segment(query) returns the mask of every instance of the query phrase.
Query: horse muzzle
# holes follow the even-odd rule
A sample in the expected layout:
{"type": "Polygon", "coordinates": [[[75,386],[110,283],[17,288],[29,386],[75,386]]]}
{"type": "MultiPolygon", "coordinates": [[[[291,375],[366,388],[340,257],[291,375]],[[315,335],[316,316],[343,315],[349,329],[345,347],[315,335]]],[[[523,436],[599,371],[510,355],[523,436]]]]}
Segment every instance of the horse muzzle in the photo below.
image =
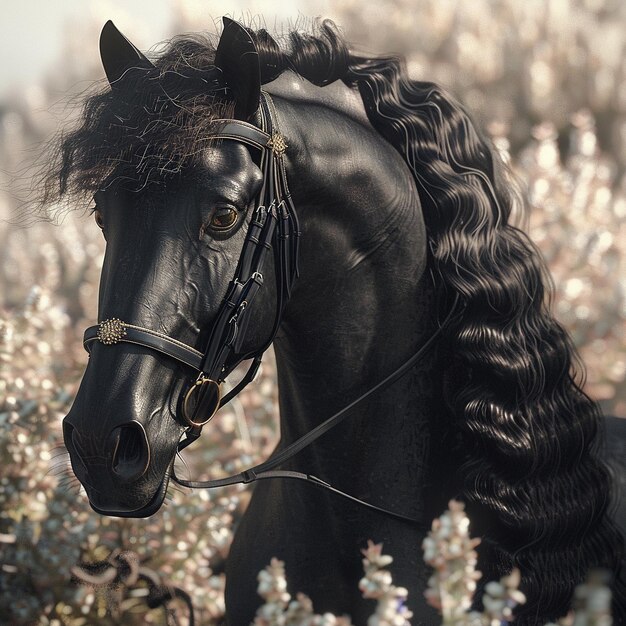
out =
{"type": "Polygon", "coordinates": [[[174,449],[161,481],[155,484],[155,479],[159,475],[155,468],[151,469],[152,453],[147,433],[143,425],[136,421],[130,421],[114,427],[102,443],[81,432],[72,424],[71,411],[63,422],[64,439],[74,473],[86,490],[91,507],[100,514],[122,517],[148,517],[157,511],[162,504],[166,494],[175,454],[174,449]]]}
{"type": "Polygon", "coordinates": [[[148,502],[139,508],[129,508],[121,507],[116,503],[105,501],[101,501],[97,495],[88,495],[91,508],[98,514],[116,517],[131,518],[146,518],[151,516],[157,512],[162,505],[166,495],[170,477],[172,464],[166,473],[156,492],[148,502]]]}

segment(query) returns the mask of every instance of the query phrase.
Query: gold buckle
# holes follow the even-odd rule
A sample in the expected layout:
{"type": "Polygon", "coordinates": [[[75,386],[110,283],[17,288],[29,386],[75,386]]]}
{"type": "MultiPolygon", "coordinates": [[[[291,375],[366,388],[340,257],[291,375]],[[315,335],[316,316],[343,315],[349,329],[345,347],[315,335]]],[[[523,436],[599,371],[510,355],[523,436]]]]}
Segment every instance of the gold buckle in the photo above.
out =
{"type": "MultiPolygon", "coordinates": [[[[203,426],[210,421],[220,407],[221,393],[221,385],[214,380],[200,376],[195,382],[193,386],[188,390],[183,401],[182,410],[183,417],[186,423],[193,427],[203,426]],[[212,411],[204,421],[193,421],[194,412],[194,408],[190,406],[190,402],[195,393],[199,393],[201,388],[206,385],[208,387],[204,389],[204,394],[209,393],[214,394],[212,411]]],[[[199,396],[198,400],[202,399],[202,396],[199,396]]]]}

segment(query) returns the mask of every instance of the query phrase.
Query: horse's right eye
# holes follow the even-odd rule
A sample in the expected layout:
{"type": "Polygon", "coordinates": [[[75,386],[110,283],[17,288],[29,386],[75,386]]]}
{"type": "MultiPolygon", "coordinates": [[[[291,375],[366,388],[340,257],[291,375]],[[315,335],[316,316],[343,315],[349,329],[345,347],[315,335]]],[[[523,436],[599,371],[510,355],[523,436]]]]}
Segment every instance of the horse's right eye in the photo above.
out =
{"type": "Polygon", "coordinates": [[[234,226],[238,218],[238,213],[233,207],[220,207],[215,210],[210,222],[210,228],[216,231],[225,231],[234,226]]]}

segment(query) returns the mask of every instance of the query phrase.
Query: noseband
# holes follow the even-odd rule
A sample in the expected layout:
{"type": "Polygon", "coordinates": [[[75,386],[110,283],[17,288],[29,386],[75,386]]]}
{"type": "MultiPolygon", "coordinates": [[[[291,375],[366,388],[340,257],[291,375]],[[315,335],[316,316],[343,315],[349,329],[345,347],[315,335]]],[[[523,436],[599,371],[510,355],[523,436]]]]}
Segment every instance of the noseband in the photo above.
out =
{"type": "MultiPolygon", "coordinates": [[[[114,319],[106,320],[85,330],[83,343],[89,353],[94,342],[110,345],[123,342],[139,345],[157,351],[197,371],[198,375],[179,402],[177,417],[188,428],[178,446],[179,452],[200,436],[202,428],[216,412],[249,384],[258,370],[263,354],[274,340],[294,281],[298,274],[299,224],[288,187],[283,156],[287,147],[278,127],[274,105],[269,94],[262,92],[260,104],[260,128],[238,120],[217,120],[223,123],[220,130],[211,140],[235,140],[260,151],[263,182],[234,276],[219,309],[204,353],[160,332],[114,319]],[[268,340],[258,349],[250,353],[241,353],[251,303],[263,284],[263,267],[270,250],[273,250],[277,290],[277,299],[274,323],[268,340]],[[221,395],[222,382],[245,359],[253,360],[243,379],[225,396],[221,395]]],[[[275,469],[344,420],[352,409],[377,392],[391,385],[408,372],[435,342],[456,311],[458,295],[446,318],[426,342],[399,368],[351,403],[263,463],[232,476],[206,481],[189,481],[178,479],[172,466],[171,477],[178,484],[192,488],[211,488],[274,478],[287,478],[307,481],[370,509],[413,525],[424,526],[420,520],[366,502],[333,487],[328,483],[312,475],[294,471],[275,469]]]]}

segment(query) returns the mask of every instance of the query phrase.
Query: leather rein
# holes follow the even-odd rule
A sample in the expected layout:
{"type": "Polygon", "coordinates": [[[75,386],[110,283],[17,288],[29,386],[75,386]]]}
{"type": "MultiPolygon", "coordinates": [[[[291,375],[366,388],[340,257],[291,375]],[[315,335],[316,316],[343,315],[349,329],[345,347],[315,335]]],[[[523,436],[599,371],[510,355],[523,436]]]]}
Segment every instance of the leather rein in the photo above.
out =
{"type": "MultiPolygon", "coordinates": [[[[274,105],[269,94],[262,92],[259,113],[261,128],[239,120],[216,120],[221,129],[210,140],[235,140],[260,151],[263,182],[234,276],[219,309],[204,353],[160,332],[124,322],[116,318],[103,321],[84,332],[83,345],[90,354],[94,341],[109,345],[121,342],[131,343],[157,351],[197,371],[197,377],[180,400],[176,416],[188,427],[178,446],[179,452],[199,438],[203,427],[219,410],[246,387],[255,377],[264,353],[274,340],[295,279],[298,275],[299,225],[287,183],[284,155],[287,145],[278,127],[274,105]],[[241,353],[251,303],[263,284],[263,268],[270,250],[273,250],[277,290],[277,299],[274,323],[268,340],[257,350],[251,353],[241,353]],[[225,395],[221,396],[221,385],[242,360],[253,359],[242,380],[225,395]]],[[[339,490],[316,476],[295,471],[275,469],[347,418],[351,410],[379,391],[391,385],[407,373],[432,346],[450,320],[456,308],[456,299],[447,316],[430,338],[399,368],[335,414],[264,462],[231,476],[203,481],[188,481],[177,477],[172,463],[171,477],[176,483],[189,488],[214,488],[237,484],[246,484],[265,479],[282,478],[301,480],[325,489],[370,509],[413,525],[424,526],[420,520],[364,501],[339,490]]]]}

